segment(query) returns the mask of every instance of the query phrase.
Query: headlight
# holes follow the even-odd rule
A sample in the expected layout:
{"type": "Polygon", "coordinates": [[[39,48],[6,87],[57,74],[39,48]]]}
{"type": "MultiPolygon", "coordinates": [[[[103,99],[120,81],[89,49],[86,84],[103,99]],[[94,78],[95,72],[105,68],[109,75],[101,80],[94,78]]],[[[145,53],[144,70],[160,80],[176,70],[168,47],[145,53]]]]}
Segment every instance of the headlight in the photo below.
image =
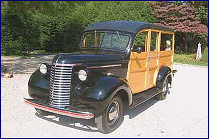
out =
{"type": "Polygon", "coordinates": [[[79,70],[78,75],[78,76],[81,81],[85,81],[87,78],[87,72],[84,70],[79,70]]]}
{"type": "Polygon", "coordinates": [[[41,64],[39,68],[39,69],[42,74],[46,74],[47,72],[47,65],[45,64],[41,64]]]}

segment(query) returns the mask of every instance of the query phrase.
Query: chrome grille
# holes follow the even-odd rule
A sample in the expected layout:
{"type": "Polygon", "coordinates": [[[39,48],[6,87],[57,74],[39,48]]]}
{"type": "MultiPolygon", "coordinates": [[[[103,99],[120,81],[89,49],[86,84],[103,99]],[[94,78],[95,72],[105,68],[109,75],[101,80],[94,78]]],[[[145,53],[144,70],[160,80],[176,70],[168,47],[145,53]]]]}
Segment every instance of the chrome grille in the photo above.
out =
{"type": "Polygon", "coordinates": [[[55,107],[62,108],[62,109],[68,106],[69,106],[70,100],[70,96],[71,82],[72,66],[67,65],[63,64],[59,65],[61,64],[51,65],[50,83],[50,89],[49,104],[50,106],[55,107]]]}

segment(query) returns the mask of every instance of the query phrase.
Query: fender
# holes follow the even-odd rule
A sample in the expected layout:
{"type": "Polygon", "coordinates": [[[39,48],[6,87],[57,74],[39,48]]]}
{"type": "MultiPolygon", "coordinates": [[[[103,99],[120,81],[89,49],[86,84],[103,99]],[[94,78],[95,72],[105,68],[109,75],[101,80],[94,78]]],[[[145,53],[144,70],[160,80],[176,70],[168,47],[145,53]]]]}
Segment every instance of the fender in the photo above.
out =
{"type": "Polygon", "coordinates": [[[160,68],[157,78],[157,85],[158,87],[161,86],[164,80],[164,79],[168,77],[169,78],[169,82],[171,85],[172,79],[172,72],[170,68],[166,66],[164,66],[160,68]]]}
{"type": "MultiPolygon", "coordinates": [[[[128,104],[131,105],[132,103],[132,94],[130,89],[126,82],[123,79],[115,77],[116,76],[107,76],[100,78],[97,80],[95,82],[92,86],[88,86],[85,82],[83,82],[76,87],[73,92],[74,95],[77,95],[76,98],[81,99],[82,99],[81,101],[86,104],[88,104],[92,102],[94,103],[96,102],[101,106],[100,109],[104,109],[109,103],[114,96],[121,91],[127,95],[128,100],[128,104]]],[[[102,111],[104,110],[100,110],[102,111]]]]}
{"type": "Polygon", "coordinates": [[[50,87],[50,83],[49,81],[50,75],[48,73],[45,75],[44,75],[41,73],[40,73],[39,69],[37,70],[30,76],[28,84],[28,92],[30,97],[35,98],[48,98],[49,94],[50,87]]]}

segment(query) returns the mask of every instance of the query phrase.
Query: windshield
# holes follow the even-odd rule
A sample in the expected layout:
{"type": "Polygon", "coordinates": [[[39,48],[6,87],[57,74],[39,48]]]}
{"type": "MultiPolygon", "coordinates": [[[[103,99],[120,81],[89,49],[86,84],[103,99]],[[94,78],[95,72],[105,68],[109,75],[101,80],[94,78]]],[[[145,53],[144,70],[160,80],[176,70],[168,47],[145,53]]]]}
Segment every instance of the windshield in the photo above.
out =
{"type": "Polygon", "coordinates": [[[94,31],[96,32],[89,32],[84,34],[81,44],[81,48],[92,49],[108,49],[121,50],[125,50],[128,45],[130,38],[130,36],[126,34],[121,33],[117,31],[113,32],[112,31],[106,32],[100,32],[94,31]]]}

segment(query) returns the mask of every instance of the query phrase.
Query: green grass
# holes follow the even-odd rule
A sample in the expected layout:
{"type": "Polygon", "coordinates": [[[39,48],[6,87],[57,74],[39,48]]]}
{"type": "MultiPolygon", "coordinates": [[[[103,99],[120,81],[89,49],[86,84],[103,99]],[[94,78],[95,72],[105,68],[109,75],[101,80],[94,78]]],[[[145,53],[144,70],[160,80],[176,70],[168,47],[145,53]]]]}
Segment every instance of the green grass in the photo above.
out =
{"type": "Polygon", "coordinates": [[[48,53],[44,50],[35,50],[31,53],[40,54],[45,54],[48,53]]]}
{"type": "Polygon", "coordinates": [[[195,65],[204,66],[208,66],[208,48],[205,48],[204,52],[200,61],[196,61],[196,54],[174,54],[174,62],[178,63],[187,64],[195,65]]]}

